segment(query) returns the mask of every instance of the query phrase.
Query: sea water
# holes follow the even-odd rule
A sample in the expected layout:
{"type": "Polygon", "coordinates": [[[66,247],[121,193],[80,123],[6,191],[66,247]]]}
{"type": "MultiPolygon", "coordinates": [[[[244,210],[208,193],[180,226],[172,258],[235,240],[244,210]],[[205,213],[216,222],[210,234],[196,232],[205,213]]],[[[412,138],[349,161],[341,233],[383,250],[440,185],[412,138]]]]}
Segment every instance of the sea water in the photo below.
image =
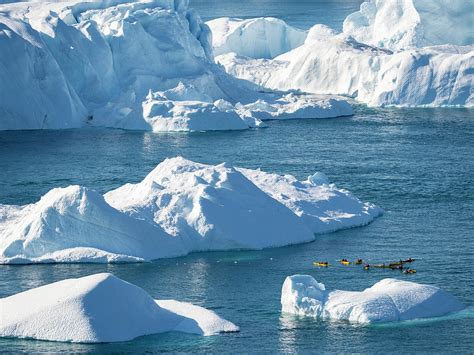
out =
{"type": "Polygon", "coordinates": [[[393,326],[357,326],[344,323],[332,323],[280,314],[280,288],[286,276],[297,273],[310,274],[329,288],[361,290],[386,277],[392,277],[437,285],[456,296],[469,307],[473,307],[473,260],[472,247],[474,208],[473,164],[474,111],[465,109],[369,109],[360,106],[352,118],[312,119],[268,122],[268,128],[235,132],[170,134],[102,129],[84,130],[0,132],[0,203],[21,204],[33,202],[52,187],[82,184],[104,192],[128,182],[138,182],[164,158],[179,155],[197,161],[208,163],[228,162],[233,165],[293,174],[302,179],[316,171],[322,171],[339,187],[347,188],[365,201],[374,202],[385,209],[385,214],[368,226],[318,236],[315,242],[296,246],[256,251],[198,253],[185,257],[138,264],[97,265],[92,264],[0,266],[0,298],[58,280],[101,272],[110,272],[145,289],[155,298],[172,298],[190,302],[210,308],[241,327],[241,333],[204,337],[174,333],[144,337],[127,343],[87,345],[8,339],[0,339],[0,348],[16,351],[194,351],[235,352],[352,351],[357,352],[458,350],[469,352],[474,346],[473,332],[474,321],[471,310],[446,318],[427,322],[406,323],[393,326]],[[362,258],[370,262],[382,262],[414,256],[417,275],[406,275],[390,270],[363,270],[359,266],[342,267],[335,260],[362,258]],[[335,265],[328,268],[314,268],[311,263],[316,260],[328,260],[335,265]]]}
{"type": "MultiPolygon", "coordinates": [[[[197,253],[184,257],[139,264],[96,265],[92,264],[0,266],[0,298],[66,278],[79,277],[100,272],[110,272],[143,288],[157,299],[171,298],[191,302],[215,310],[218,314],[240,326],[241,332],[207,337],[176,333],[145,336],[129,342],[112,344],[75,344],[12,339],[0,339],[0,350],[36,352],[143,352],[147,351],[224,352],[379,352],[450,351],[471,352],[474,347],[473,239],[474,233],[474,111],[467,109],[370,109],[359,105],[353,117],[268,122],[268,128],[233,132],[155,134],[148,132],[102,129],[50,131],[20,131],[0,132],[0,204],[24,204],[34,202],[52,187],[80,184],[104,192],[128,182],[138,182],[163,159],[179,155],[204,163],[228,162],[233,165],[295,175],[302,180],[316,171],[324,172],[332,182],[351,191],[362,200],[373,202],[385,209],[385,214],[370,225],[319,236],[314,243],[259,251],[244,251],[197,253]],[[443,318],[388,325],[368,326],[328,322],[280,314],[280,290],[285,277],[296,273],[310,274],[329,288],[363,290],[383,278],[391,277],[436,285],[455,295],[468,306],[467,310],[443,318]],[[409,258],[416,258],[417,275],[406,275],[390,270],[364,270],[357,266],[342,267],[336,260],[362,258],[372,263],[409,258]],[[327,260],[335,265],[328,268],[312,267],[314,260],[327,260]]],[[[292,14],[294,2],[271,1],[245,1],[233,4],[229,1],[219,1],[226,13],[210,4],[207,13],[223,16],[245,16],[252,6],[261,9],[251,16],[268,15],[292,14]]],[[[312,2],[320,12],[327,6],[326,19],[346,16],[330,9],[335,4],[359,3],[346,1],[312,2]]],[[[206,16],[204,1],[200,1],[199,11],[206,16]]],[[[296,16],[303,24],[305,11],[296,16]]],[[[308,14],[315,10],[308,5],[308,14]]]]}

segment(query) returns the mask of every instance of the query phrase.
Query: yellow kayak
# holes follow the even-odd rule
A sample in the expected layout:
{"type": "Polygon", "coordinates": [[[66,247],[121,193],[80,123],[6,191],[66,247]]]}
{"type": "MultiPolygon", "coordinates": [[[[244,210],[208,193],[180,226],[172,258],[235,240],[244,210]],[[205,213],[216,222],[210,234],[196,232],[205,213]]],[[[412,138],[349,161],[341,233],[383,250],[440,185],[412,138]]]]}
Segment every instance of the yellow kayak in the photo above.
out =
{"type": "Polygon", "coordinates": [[[345,259],[344,259],[339,262],[343,265],[350,265],[351,263],[351,262],[345,259]]]}
{"type": "Polygon", "coordinates": [[[329,263],[327,262],[313,262],[314,267],[315,266],[324,267],[328,267],[329,265],[329,263]]]}

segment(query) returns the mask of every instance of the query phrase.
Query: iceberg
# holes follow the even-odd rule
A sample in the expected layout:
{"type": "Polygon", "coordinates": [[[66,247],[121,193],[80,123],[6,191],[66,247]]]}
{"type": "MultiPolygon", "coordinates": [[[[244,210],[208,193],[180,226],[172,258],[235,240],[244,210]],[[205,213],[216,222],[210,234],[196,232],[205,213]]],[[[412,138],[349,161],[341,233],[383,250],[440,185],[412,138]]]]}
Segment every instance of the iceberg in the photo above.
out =
{"type": "MultiPolygon", "coordinates": [[[[132,2],[124,0],[102,1],[84,1],[76,0],[68,2],[37,2],[0,4],[0,129],[57,129],[93,126],[156,131],[197,131],[245,129],[262,126],[262,121],[237,108],[259,100],[271,105],[277,100],[285,100],[284,93],[264,93],[258,86],[232,77],[224,72],[214,61],[210,30],[195,11],[189,8],[187,0],[147,0],[132,2]]],[[[294,102],[287,101],[280,109],[295,113],[294,102]]],[[[337,110],[328,110],[326,103],[321,101],[322,110],[332,118],[337,110]]],[[[318,106],[317,100],[313,100],[312,106],[318,106]]],[[[283,113],[273,118],[284,117],[283,113]]]]}
{"type": "Polygon", "coordinates": [[[0,299],[0,337],[31,338],[41,340],[88,343],[128,341],[141,336],[173,331],[177,331],[202,335],[212,335],[222,332],[236,332],[240,329],[231,322],[223,319],[212,311],[188,303],[171,300],[154,300],[145,290],[120,279],[109,273],[101,273],[75,279],[68,279],[46,285],[0,299]]]}
{"type": "Polygon", "coordinates": [[[367,224],[381,214],[381,209],[369,203],[362,202],[349,192],[329,183],[321,173],[313,175],[306,181],[301,182],[291,175],[282,176],[255,170],[231,167],[227,164],[211,165],[197,163],[178,157],[164,160],[140,182],[135,184],[126,184],[103,195],[85,187],[75,186],[52,189],[37,202],[23,206],[0,205],[0,264],[71,262],[139,262],[170,257],[182,256],[192,252],[213,250],[258,249],[309,242],[315,239],[314,233],[323,233],[367,224]]]}
{"type": "Polygon", "coordinates": [[[347,190],[337,188],[334,184],[330,184],[326,176],[322,173],[318,172],[310,176],[304,181],[300,181],[291,175],[282,175],[267,173],[260,170],[238,169],[258,187],[291,210],[316,234],[327,233],[342,229],[365,225],[371,222],[375,218],[383,213],[382,209],[374,204],[362,202],[347,190]]]}
{"type": "Polygon", "coordinates": [[[120,212],[107,204],[102,195],[92,190],[78,186],[52,189],[36,203],[20,207],[2,206],[1,212],[4,217],[0,219],[0,263],[15,263],[82,262],[132,262],[155,259],[162,257],[178,256],[186,254],[185,249],[158,226],[145,223],[120,212]]]}
{"type": "Polygon", "coordinates": [[[473,24],[474,2],[462,0],[414,0],[396,1],[370,0],[362,3],[359,10],[346,18],[343,25],[343,32],[364,43],[393,50],[448,44],[459,45],[469,45],[474,44],[474,29],[473,24]]]}
{"type": "Polygon", "coordinates": [[[157,224],[172,236],[178,236],[191,245],[193,250],[260,249],[266,247],[275,247],[312,241],[314,237],[312,232],[303,224],[293,212],[269,196],[238,170],[225,164],[215,165],[198,164],[182,158],[164,160],[138,184],[127,184],[105,194],[105,199],[110,205],[134,218],[157,224]]]}
{"type": "Polygon", "coordinates": [[[335,290],[331,291],[327,290],[324,284],[318,283],[311,275],[294,275],[286,278],[283,284],[281,298],[282,312],[303,316],[307,316],[327,320],[336,320],[360,323],[374,323],[403,321],[421,318],[437,317],[461,310],[465,307],[458,299],[439,288],[434,286],[393,279],[383,279],[372,286],[360,292],[335,290]]]}
{"type": "Polygon", "coordinates": [[[286,24],[283,20],[271,17],[266,17],[247,19],[230,18],[229,17],[216,19],[206,22],[212,32],[212,43],[215,56],[232,52],[238,55],[254,58],[265,58],[270,59],[289,51],[303,44],[306,37],[306,31],[300,30],[286,24]]]}
{"type": "Polygon", "coordinates": [[[315,25],[309,32],[304,44],[273,59],[257,59],[240,56],[230,53],[216,57],[216,61],[223,65],[228,73],[240,78],[251,81],[265,88],[283,90],[295,90],[315,94],[324,94],[345,95],[372,106],[465,106],[470,107],[474,106],[474,46],[460,46],[448,45],[410,49],[398,52],[376,47],[356,41],[353,37],[343,33],[339,34],[323,25],[315,25]]]}

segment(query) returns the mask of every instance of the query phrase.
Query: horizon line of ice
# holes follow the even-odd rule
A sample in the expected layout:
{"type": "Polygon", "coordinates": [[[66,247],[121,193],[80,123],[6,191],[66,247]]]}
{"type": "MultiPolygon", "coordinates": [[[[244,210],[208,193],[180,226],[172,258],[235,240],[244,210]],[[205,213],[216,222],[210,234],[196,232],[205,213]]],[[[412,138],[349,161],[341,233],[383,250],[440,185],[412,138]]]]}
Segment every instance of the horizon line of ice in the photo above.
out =
{"type": "Polygon", "coordinates": [[[23,206],[0,205],[0,264],[71,262],[139,262],[186,255],[198,251],[256,249],[284,246],[314,241],[315,235],[368,224],[382,213],[382,209],[370,203],[362,202],[348,191],[329,183],[323,175],[317,173],[303,182],[290,175],[278,175],[256,170],[231,167],[227,164],[209,165],[197,163],[179,157],[164,160],[138,184],[126,184],[103,195],[85,187],[75,186],[52,189],[37,202],[23,206]]]}

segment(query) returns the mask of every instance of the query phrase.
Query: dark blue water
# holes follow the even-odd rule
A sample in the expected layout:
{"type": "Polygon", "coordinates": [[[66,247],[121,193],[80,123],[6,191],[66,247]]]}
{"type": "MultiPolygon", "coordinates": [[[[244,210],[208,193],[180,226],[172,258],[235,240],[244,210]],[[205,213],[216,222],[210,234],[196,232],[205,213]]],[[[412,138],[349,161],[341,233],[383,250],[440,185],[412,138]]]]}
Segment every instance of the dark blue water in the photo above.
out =
{"type": "Polygon", "coordinates": [[[225,161],[235,165],[293,174],[303,179],[314,171],[324,171],[336,185],[349,189],[364,200],[371,201],[383,207],[387,213],[369,226],[321,236],[313,243],[264,251],[200,253],[185,257],[142,264],[114,265],[48,265],[0,267],[0,298],[58,280],[107,271],[144,288],[155,298],[175,298],[208,307],[241,327],[241,333],[204,337],[174,333],[143,337],[127,343],[90,345],[7,339],[0,340],[0,350],[39,352],[103,351],[268,352],[379,352],[452,351],[471,352],[474,347],[473,286],[474,187],[472,178],[474,171],[474,111],[465,109],[372,110],[358,107],[355,117],[347,118],[269,122],[269,128],[236,132],[181,134],[159,134],[113,130],[84,130],[0,132],[0,202],[21,204],[35,201],[51,187],[82,184],[103,192],[127,182],[140,181],[152,168],[166,157],[181,155],[190,159],[210,163],[225,161]],[[281,285],[285,277],[295,273],[310,274],[329,288],[361,290],[386,277],[395,277],[437,285],[460,298],[470,309],[465,312],[441,319],[390,326],[356,326],[343,323],[332,323],[281,315],[279,302],[281,285]],[[366,272],[357,267],[313,268],[311,262],[317,259],[334,260],[342,258],[361,258],[371,261],[397,260],[402,257],[416,257],[416,275],[404,275],[394,271],[373,270],[366,272]]]}

